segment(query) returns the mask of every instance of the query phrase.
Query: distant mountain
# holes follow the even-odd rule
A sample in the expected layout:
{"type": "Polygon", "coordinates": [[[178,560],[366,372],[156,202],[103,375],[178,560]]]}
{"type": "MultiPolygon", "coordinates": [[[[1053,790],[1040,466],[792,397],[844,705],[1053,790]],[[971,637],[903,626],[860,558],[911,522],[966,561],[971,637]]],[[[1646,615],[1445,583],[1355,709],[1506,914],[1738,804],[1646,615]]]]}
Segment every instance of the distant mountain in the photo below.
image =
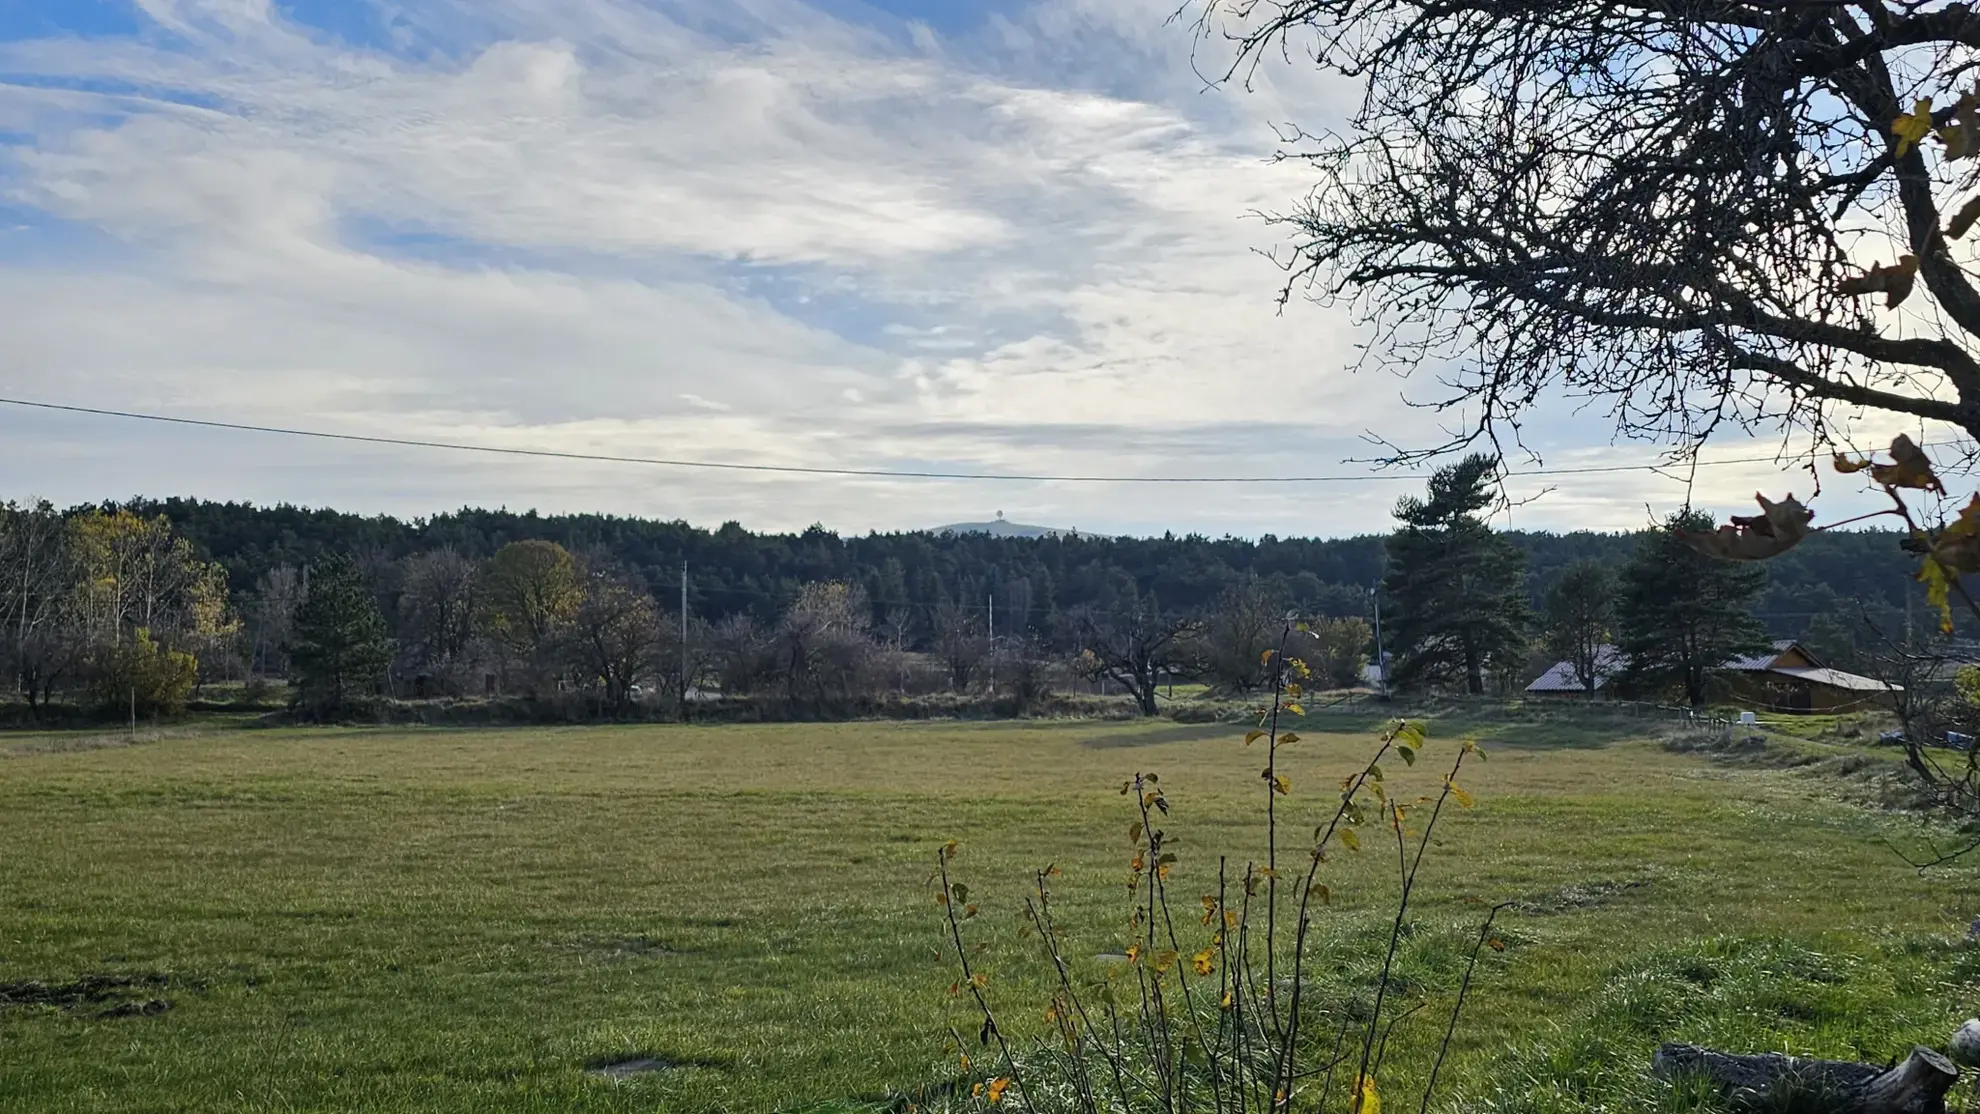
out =
{"type": "Polygon", "coordinates": [[[1019,524],[1000,517],[994,520],[981,522],[951,524],[933,528],[932,533],[957,535],[970,534],[981,534],[1003,538],[1042,538],[1075,535],[1078,531],[1051,527],[1019,524]]]}

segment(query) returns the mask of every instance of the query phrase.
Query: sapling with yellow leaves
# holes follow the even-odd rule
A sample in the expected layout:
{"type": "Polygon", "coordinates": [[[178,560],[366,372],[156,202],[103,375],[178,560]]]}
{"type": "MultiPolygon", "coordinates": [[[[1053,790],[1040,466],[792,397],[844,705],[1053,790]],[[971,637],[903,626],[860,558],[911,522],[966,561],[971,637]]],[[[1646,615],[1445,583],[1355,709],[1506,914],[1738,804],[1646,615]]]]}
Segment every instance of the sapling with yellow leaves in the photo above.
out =
{"type": "Polygon", "coordinates": [[[1392,787],[1384,764],[1414,767],[1432,745],[1420,723],[1403,719],[1388,725],[1358,770],[1317,794],[1285,773],[1284,748],[1310,744],[1289,726],[1301,716],[1313,670],[1285,652],[1298,627],[1288,621],[1276,648],[1262,653],[1270,699],[1256,710],[1256,725],[1232,743],[1261,759],[1259,806],[1265,821],[1265,846],[1240,856],[1204,857],[1185,882],[1179,836],[1170,831],[1174,806],[1158,772],[1141,771],[1121,781],[1125,908],[1118,948],[1095,979],[1065,951],[1068,934],[1055,905],[1056,866],[1034,871],[1022,921],[1048,973],[1049,997],[1034,1007],[1000,999],[992,988],[1020,982],[988,978],[967,886],[954,876],[957,844],[941,847],[931,877],[958,975],[948,994],[973,1015],[974,1040],[953,1029],[970,1083],[945,1100],[952,1106],[1073,1114],[1273,1114],[1289,1110],[1379,1114],[1386,1097],[1407,1093],[1426,1110],[1481,953],[1504,948],[1485,923],[1473,945],[1432,1072],[1417,1081],[1383,1076],[1388,1038],[1425,1003],[1398,1004],[1395,964],[1433,832],[1450,814],[1475,804],[1459,781],[1467,764],[1485,757],[1472,741],[1452,746],[1435,791],[1412,797],[1392,787]],[[1362,1005],[1321,1008],[1308,999],[1313,965],[1341,961],[1316,931],[1333,898],[1325,876],[1333,856],[1358,852],[1395,854],[1395,903],[1381,940],[1381,970],[1362,1005]],[[1035,1011],[1044,1021],[1044,1036],[1019,1040],[1007,1014],[1035,1011]]]}

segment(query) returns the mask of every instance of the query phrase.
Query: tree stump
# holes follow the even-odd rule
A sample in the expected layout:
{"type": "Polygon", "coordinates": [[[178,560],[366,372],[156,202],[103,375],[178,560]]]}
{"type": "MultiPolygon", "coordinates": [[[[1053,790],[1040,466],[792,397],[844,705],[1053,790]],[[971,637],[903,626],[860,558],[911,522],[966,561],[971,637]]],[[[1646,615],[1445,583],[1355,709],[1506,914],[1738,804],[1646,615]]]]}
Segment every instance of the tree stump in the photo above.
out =
{"type": "Polygon", "coordinates": [[[1735,1055],[1684,1044],[1668,1044],[1659,1049],[1652,1061],[1652,1074],[1661,1079],[1700,1078],[1713,1082],[1731,1103],[1746,1105],[1782,1097],[1791,1092],[1822,1096],[1822,1107],[1844,1114],[1945,1114],[1944,1096],[1959,1077],[1958,1069],[1944,1055],[1924,1047],[1915,1047],[1907,1059],[1891,1068],[1855,1062],[1807,1059],[1779,1054],[1735,1055]]]}

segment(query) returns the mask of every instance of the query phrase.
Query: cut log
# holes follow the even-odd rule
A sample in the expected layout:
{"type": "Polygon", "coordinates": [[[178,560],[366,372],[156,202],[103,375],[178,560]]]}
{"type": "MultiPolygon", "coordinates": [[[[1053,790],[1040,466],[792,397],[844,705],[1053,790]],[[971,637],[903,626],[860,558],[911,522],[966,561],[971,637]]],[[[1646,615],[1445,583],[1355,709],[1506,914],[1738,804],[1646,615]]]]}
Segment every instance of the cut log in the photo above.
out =
{"type": "Polygon", "coordinates": [[[1659,1049],[1652,1061],[1652,1075],[1667,1080],[1688,1077],[1709,1080],[1734,1104],[1747,1105],[1796,1093],[1823,1096],[1822,1106],[1842,1114],[1945,1114],[1944,1096],[1959,1077],[1957,1068],[1943,1055],[1931,1049],[1916,1046],[1906,1060],[1892,1067],[1853,1062],[1807,1059],[1780,1054],[1734,1055],[1683,1044],[1668,1044],[1659,1049]]]}
{"type": "MultiPolygon", "coordinates": [[[[1948,1045],[1948,1055],[1953,1062],[1964,1067],[1980,1067],[1980,1019],[1969,1019],[1955,1032],[1948,1045]]],[[[1980,928],[1980,922],[1976,922],[1976,926],[1980,928]]]]}
{"type": "Polygon", "coordinates": [[[1944,1096],[1959,1078],[1958,1068],[1942,1054],[1918,1045],[1906,1060],[1863,1086],[1857,1096],[1862,1109],[1870,1114],[1909,1112],[1913,1114],[1937,1114],[1945,1109],[1944,1096]]]}

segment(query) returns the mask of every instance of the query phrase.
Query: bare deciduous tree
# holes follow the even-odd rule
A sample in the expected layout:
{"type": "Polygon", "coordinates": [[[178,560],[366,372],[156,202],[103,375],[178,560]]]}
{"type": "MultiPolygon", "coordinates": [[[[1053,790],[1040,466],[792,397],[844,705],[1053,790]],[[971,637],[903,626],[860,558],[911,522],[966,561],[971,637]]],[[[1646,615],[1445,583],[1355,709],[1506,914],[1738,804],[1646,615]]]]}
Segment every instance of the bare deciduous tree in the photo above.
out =
{"type": "Polygon", "coordinates": [[[282,565],[266,571],[259,579],[249,607],[249,619],[251,640],[250,669],[263,674],[284,675],[288,673],[287,650],[293,635],[295,614],[305,595],[301,574],[294,566],[282,565]]]}
{"type": "Polygon", "coordinates": [[[1080,675],[1092,679],[1106,678],[1124,686],[1133,697],[1141,714],[1152,716],[1158,713],[1157,693],[1164,672],[1189,665],[1188,649],[1199,624],[1193,617],[1163,611],[1152,596],[1142,596],[1105,610],[1086,608],[1071,616],[1072,629],[1081,649],[1074,668],[1080,675]]]}
{"type": "Polygon", "coordinates": [[[972,680],[991,655],[992,647],[986,634],[982,614],[976,609],[946,599],[935,609],[933,652],[947,671],[951,688],[956,692],[967,691],[972,680]]]}
{"type": "Polygon", "coordinates": [[[996,656],[996,668],[1000,693],[1012,699],[1021,712],[1029,712],[1051,695],[1051,668],[1047,649],[1034,635],[1002,640],[996,656]]]}
{"type": "Polygon", "coordinates": [[[415,673],[433,676],[458,693],[463,689],[463,671],[469,663],[474,639],[476,564],[450,546],[407,557],[401,567],[399,602],[400,624],[399,643],[415,673]]]}
{"type": "Polygon", "coordinates": [[[1234,40],[1239,80],[1270,59],[1307,57],[1360,83],[1364,97],[1347,125],[1324,137],[1292,134],[1285,155],[1309,164],[1318,180],[1305,201],[1273,218],[1291,241],[1286,292],[1351,303],[1375,333],[1374,358],[1407,369],[1430,364],[1449,390],[1432,401],[1464,416],[1437,451],[1512,431],[1540,398],[1556,391],[1609,411],[1620,431],[1694,446],[1727,424],[1803,427],[1822,439],[1837,412],[1866,408],[1940,421],[1980,436],[1980,300],[1961,238],[1978,216],[1961,163],[1980,137],[1980,99],[1950,103],[1980,55],[1980,12],[1961,4],[1566,0],[1207,0],[1195,6],[1203,33],[1234,40]],[[1911,296],[1902,319],[1884,310],[1911,296]]]}
{"type": "Polygon", "coordinates": [[[763,631],[747,613],[737,613],[715,624],[710,632],[709,642],[714,660],[713,670],[724,696],[739,696],[758,691],[776,672],[776,649],[772,636],[763,631]]]}
{"type": "Polygon", "coordinates": [[[0,631],[5,635],[6,664],[31,710],[35,712],[73,662],[75,645],[63,623],[64,609],[70,605],[71,560],[63,518],[46,501],[28,505],[0,504],[0,631]]]}

